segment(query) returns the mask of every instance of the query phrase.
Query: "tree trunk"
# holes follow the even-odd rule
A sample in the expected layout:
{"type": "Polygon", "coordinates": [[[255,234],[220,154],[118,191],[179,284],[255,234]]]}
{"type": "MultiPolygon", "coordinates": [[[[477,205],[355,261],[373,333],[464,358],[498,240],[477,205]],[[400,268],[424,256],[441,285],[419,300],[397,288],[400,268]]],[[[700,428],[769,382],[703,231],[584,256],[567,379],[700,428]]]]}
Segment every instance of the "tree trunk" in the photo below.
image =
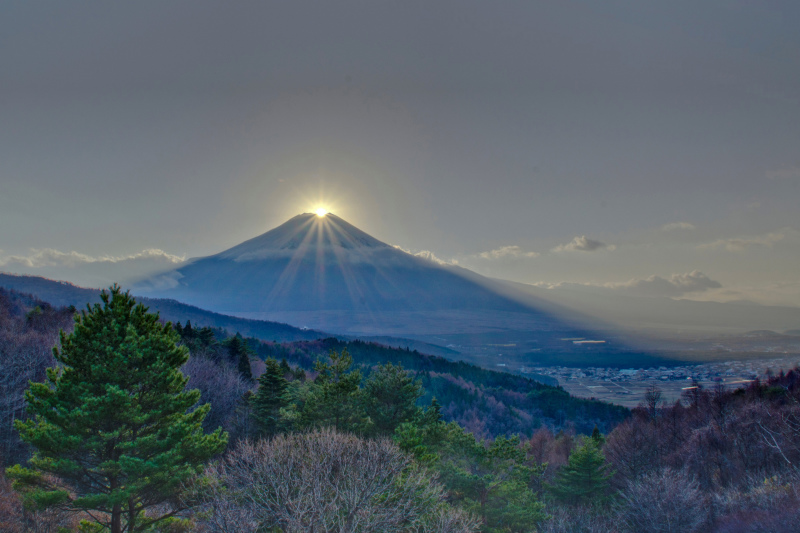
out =
{"type": "Polygon", "coordinates": [[[116,505],[112,508],[111,529],[111,533],[122,533],[122,521],[121,523],[122,514],[121,505],[116,505]]]}
{"type": "Polygon", "coordinates": [[[128,533],[133,533],[135,530],[136,513],[135,504],[132,497],[129,501],[128,509],[129,517],[129,521],[127,529],[128,533]]]}

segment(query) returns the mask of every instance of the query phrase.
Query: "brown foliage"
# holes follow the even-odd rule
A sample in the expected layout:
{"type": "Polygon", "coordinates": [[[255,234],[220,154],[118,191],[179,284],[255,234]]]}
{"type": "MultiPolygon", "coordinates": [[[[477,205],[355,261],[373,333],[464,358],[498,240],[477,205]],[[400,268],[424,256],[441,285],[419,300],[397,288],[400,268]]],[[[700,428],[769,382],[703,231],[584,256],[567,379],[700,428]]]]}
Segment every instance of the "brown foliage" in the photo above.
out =
{"type": "Polygon", "coordinates": [[[654,472],[630,481],[622,494],[625,503],[620,515],[622,522],[626,524],[633,533],[670,533],[698,531],[708,520],[708,504],[697,483],[684,473],[668,469],[658,472],[654,472]]]}
{"type": "Polygon", "coordinates": [[[428,472],[412,465],[411,459],[388,440],[365,440],[328,429],[305,434],[281,435],[269,441],[243,442],[224,461],[208,468],[207,474],[212,481],[211,489],[205,493],[205,505],[211,513],[204,525],[208,532],[241,532],[273,527],[289,532],[312,531],[341,532],[357,531],[372,532],[413,531],[449,532],[474,530],[474,522],[467,514],[450,511],[443,503],[444,493],[428,472]]]}
{"type": "Polygon", "coordinates": [[[211,431],[221,427],[235,439],[242,432],[242,428],[248,421],[243,418],[242,404],[244,395],[252,386],[243,379],[237,369],[227,364],[218,364],[208,357],[192,355],[182,369],[183,374],[189,377],[187,389],[198,389],[201,393],[200,404],[210,403],[211,409],[203,423],[204,430],[211,431]]]}
{"type": "Polygon", "coordinates": [[[58,340],[58,332],[60,328],[69,329],[72,325],[73,312],[67,308],[56,309],[31,297],[0,289],[0,455],[9,465],[24,459],[25,449],[19,440],[14,427],[14,421],[25,417],[25,407],[24,392],[28,387],[29,381],[43,381],[45,374],[45,369],[54,365],[52,349],[58,340]]]}

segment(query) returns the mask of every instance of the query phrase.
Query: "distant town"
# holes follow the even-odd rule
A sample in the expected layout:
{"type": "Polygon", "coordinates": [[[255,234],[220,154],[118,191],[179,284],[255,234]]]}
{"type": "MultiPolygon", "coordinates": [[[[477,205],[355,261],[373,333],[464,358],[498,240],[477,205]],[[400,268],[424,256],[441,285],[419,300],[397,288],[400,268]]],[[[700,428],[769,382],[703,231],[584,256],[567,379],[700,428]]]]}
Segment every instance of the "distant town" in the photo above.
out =
{"type": "Polygon", "coordinates": [[[518,371],[523,374],[543,375],[556,379],[561,387],[573,395],[586,398],[594,398],[634,408],[641,401],[645,391],[654,383],[661,389],[663,400],[671,403],[680,398],[683,392],[694,386],[713,388],[721,385],[729,389],[745,386],[751,381],[786,371],[800,365],[800,355],[792,354],[777,358],[719,362],[667,367],[663,366],[637,369],[633,368],[624,369],[596,367],[580,368],[556,366],[546,367],[523,367],[518,371]]]}

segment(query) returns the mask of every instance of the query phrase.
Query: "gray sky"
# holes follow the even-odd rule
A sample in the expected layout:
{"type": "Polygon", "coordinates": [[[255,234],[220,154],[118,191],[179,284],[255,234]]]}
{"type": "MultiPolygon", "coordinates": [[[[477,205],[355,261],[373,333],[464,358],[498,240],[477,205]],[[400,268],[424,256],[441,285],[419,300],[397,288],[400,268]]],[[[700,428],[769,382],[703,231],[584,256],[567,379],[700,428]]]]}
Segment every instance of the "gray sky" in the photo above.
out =
{"type": "Polygon", "coordinates": [[[800,2],[789,1],[421,2],[193,2],[16,2],[0,7],[0,270],[38,273],[88,284],[102,284],[106,266],[136,271],[226,249],[321,204],[377,238],[414,252],[425,251],[488,275],[547,285],[568,282],[600,284],[627,290],[669,282],[664,295],[709,299],[740,299],[800,305],[800,34],[800,2]]]}

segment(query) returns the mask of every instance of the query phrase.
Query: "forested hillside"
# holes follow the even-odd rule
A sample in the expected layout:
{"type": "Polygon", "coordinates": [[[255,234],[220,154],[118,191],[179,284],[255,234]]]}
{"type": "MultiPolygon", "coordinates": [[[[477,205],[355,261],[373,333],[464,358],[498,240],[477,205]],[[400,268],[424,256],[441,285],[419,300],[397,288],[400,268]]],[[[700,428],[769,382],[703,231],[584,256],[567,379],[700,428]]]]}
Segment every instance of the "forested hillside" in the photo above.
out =
{"type": "Polygon", "coordinates": [[[284,359],[307,370],[312,369],[315,361],[326,356],[329,352],[347,350],[353,358],[355,364],[363,368],[366,377],[377,365],[390,362],[413,372],[422,383],[425,391],[422,402],[429,403],[434,396],[442,406],[442,414],[446,420],[456,422],[479,437],[516,434],[529,435],[543,425],[558,429],[570,427],[580,433],[589,434],[595,425],[604,431],[609,431],[627,416],[627,409],[596,401],[572,397],[560,388],[545,385],[521,376],[489,370],[464,362],[455,362],[443,358],[356,340],[348,342],[330,338],[324,340],[278,344],[252,342],[253,347],[261,358],[272,357],[278,360],[284,359]]]}
{"type": "Polygon", "coordinates": [[[332,339],[272,344],[185,322],[168,328],[117,291],[109,302],[85,313],[63,347],[56,331],[73,331],[74,308],[56,308],[29,296],[0,290],[1,453],[8,478],[0,476],[0,530],[9,532],[100,531],[98,523],[112,531],[215,532],[302,531],[318,528],[340,531],[457,532],[624,532],[709,531],[728,533],[795,531],[800,515],[800,486],[796,466],[800,461],[800,375],[797,368],[735,391],[690,388],[676,404],[666,405],[655,387],[634,412],[597,402],[572,399],[563,391],[519,377],[381,345],[332,339]],[[179,434],[186,463],[175,471],[169,439],[179,434]],[[112,504],[123,495],[134,511],[124,513],[112,504]],[[78,429],[93,437],[75,439],[67,434],[78,429]],[[340,521],[345,516],[363,517],[346,527],[340,521]],[[58,410],[47,407],[61,388],[58,410]],[[160,449],[158,460],[140,462],[160,449]],[[45,378],[45,368],[62,367],[45,378]]]}

